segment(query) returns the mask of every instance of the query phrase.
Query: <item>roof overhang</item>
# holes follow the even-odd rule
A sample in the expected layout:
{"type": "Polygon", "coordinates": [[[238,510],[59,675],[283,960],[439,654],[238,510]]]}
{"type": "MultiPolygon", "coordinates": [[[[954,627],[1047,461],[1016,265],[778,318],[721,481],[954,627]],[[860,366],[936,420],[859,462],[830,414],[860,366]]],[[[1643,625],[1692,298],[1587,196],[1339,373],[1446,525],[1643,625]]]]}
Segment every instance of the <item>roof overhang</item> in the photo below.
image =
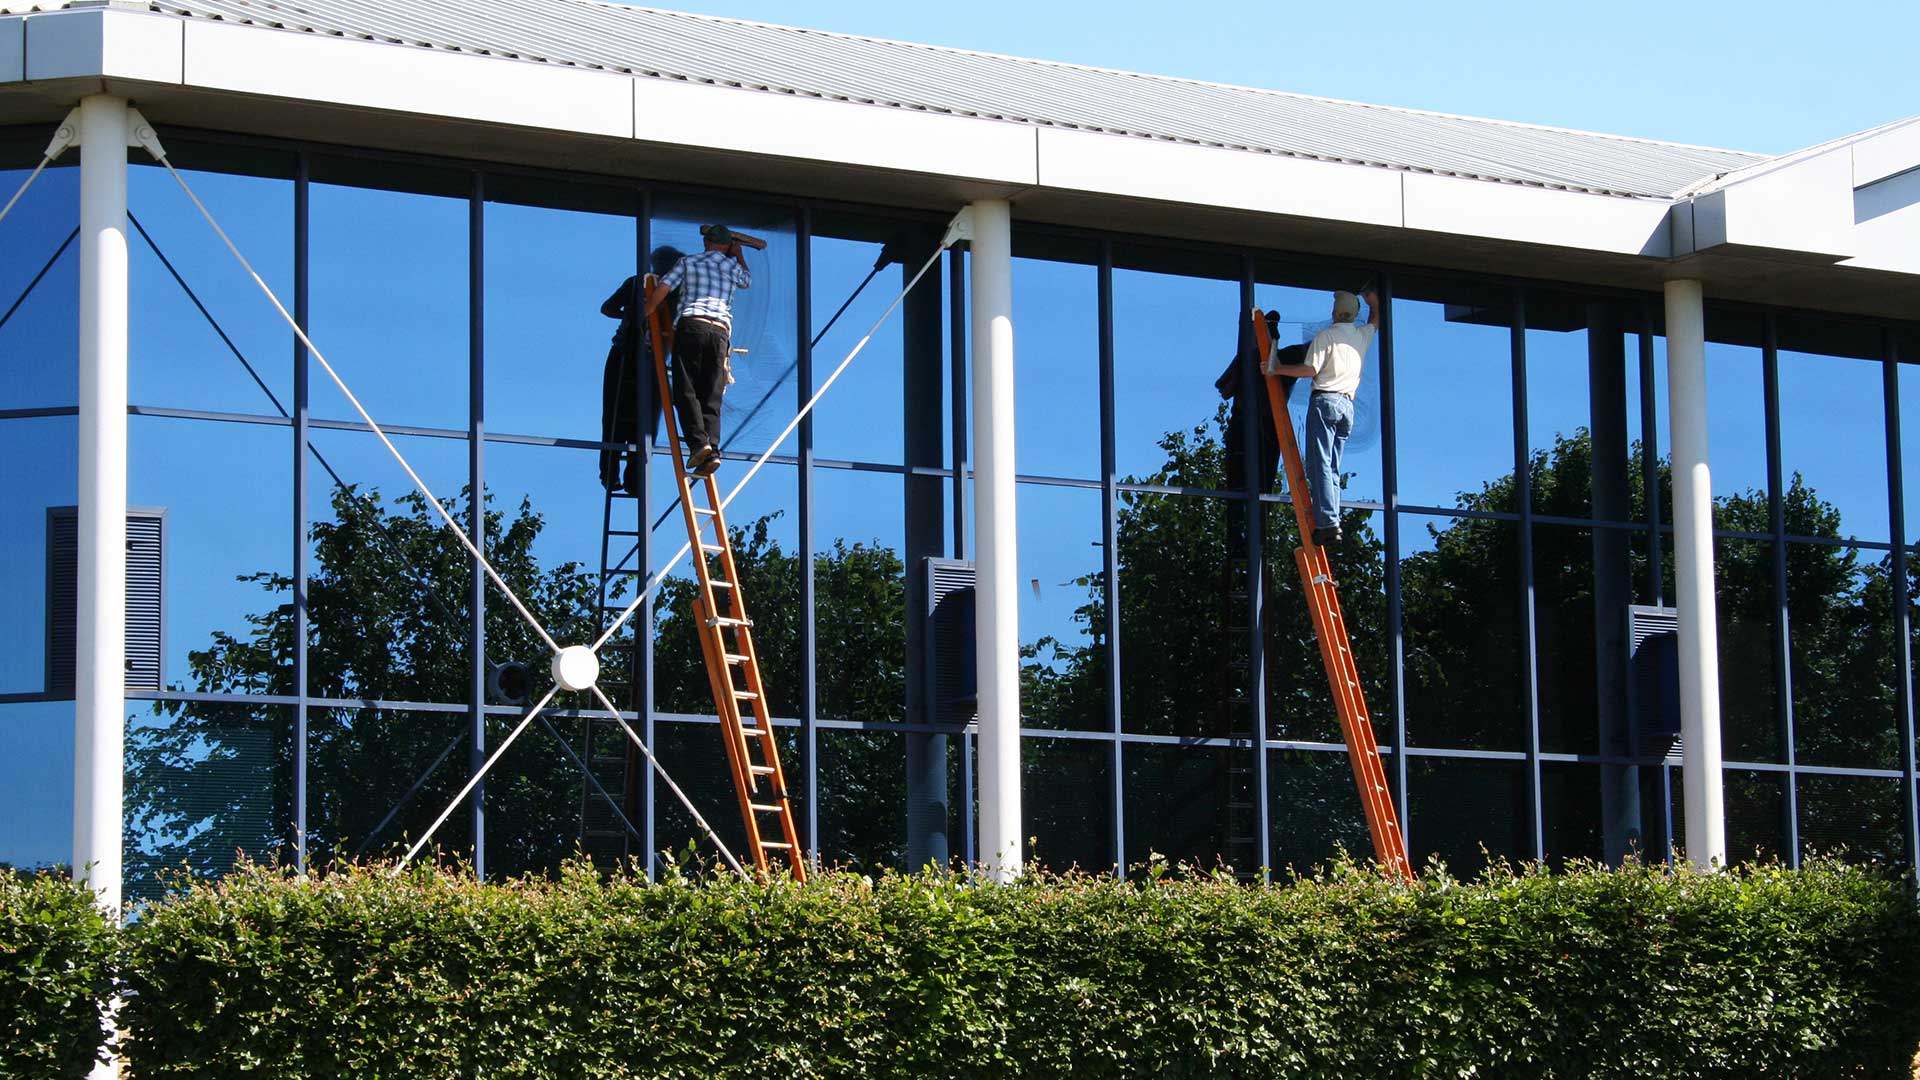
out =
{"type": "Polygon", "coordinates": [[[1651,289],[1673,276],[1701,277],[1715,296],[1880,315],[1920,312],[1920,199],[1920,124],[1766,169],[1757,165],[1687,199],[1631,198],[862,104],[239,25],[103,6],[0,18],[0,125],[56,120],[83,94],[105,90],[131,97],[157,126],[199,128],[496,162],[939,210],[981,197],[1013,198],[1020,220],[1623,288],[1651,289]]]}

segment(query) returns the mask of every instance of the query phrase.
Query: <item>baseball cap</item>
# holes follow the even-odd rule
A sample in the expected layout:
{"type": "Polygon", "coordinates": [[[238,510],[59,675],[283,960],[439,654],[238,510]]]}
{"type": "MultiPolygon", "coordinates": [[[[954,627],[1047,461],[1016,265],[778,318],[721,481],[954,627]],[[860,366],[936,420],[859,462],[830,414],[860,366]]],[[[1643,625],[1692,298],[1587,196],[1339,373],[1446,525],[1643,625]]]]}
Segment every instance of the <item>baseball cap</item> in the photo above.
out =
{"type": "Polygon", "coordinates": [[[705,241],[723,246],[733,243],[733,235],[728,226],[721,224],[701,226],[700,233],[705,241]]]}
{"type": "Polygon", "coordinates": [[[1359,300],[1353,293],[1344,291],[1336,291],[1334,295],[1334,315],[1357,316],[1360,309],[1359,300]]]}

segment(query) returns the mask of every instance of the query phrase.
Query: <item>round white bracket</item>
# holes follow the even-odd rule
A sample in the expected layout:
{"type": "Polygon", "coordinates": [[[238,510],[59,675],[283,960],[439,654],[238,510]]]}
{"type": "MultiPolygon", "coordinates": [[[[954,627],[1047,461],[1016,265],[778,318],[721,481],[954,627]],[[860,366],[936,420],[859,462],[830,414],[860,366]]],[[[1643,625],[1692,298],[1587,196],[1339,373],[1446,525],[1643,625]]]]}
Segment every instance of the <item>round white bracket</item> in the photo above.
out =
{"type": "Polygon", "coordinates": [[[597,679],[600,669],[599,661],[591,649],[581,645],[566,646],[552,660],[552,675],[561,688],[570,691],[581,691],[591,688],[597,679]]]}

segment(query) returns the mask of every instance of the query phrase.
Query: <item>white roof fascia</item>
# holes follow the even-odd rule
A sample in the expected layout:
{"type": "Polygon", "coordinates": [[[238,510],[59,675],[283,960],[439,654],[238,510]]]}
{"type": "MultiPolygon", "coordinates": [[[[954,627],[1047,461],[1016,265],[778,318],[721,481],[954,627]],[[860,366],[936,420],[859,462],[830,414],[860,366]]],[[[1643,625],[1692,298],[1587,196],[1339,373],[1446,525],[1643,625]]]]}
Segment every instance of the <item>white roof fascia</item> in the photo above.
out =
{"type": "Polygon", "coordinates": [[[1862,188],[1896,175],[1920,167],[1920,115],[1885,126],[1853,143],[1853,184],[1855,188],[1862,188]]]}
{"type": "Polygon", "coordinates": [[[180,82],[184,21],[163,15],[104,8],[89,8],[29,15],[5,21],[20,23],[24,37],[24,78],[27,82],[71,78],[111,78],[176,84],[180,82]]]}
{"type": "MultiPolygon", "coordinates": [[[[1853,159],[1849,147],[1839,146],[1805,156],[1796,155],[1730,176],[1688,199],[1691,243],[1676,246],[1675,255],[1720,251],[1800,262],[1834,263],[1854,255],[1853,159]]],[[[1684,237],[1690,229],[1678,224],[1676,233],[1684,237]]]]}
{"type": "Polygon", "coordinates": [[[628,76],[587,69],[564,68],[200,21],[186,21],[183,64],[185,85],[228,92],[621,138],[633,137],[633,105],[628,76]]]}
{"type": "Polygon", "coordinates": [[[1672,254],[1667,222],[1671,203],[1663,199],[1636,199],[1411,173],[1404,175],[1404,224],[1409,229],[1637,256],[1664,257],[1672,254]]]}
{"type": "Polygon", "coordinates": [[[632,79],[633,138],[651,142],[989,181],[1020,187],[1034,186],[1037,178],[1036,128],[1011,123],[679,81],[640,77],[632,79]]]}
{"type": "Polygon", "coordinates": [[[25,80],[25,19],[0,19],[0,83],[18,82],[25,80]]]}
{"type": "Polygon", "coordinates": [[[1385,226],[1403,225],[1402,182],[1407,174],[1395,170],[1246,151],[1203,147],[1141,137],[1038,128],[1038,185],[1043,187],[1385,226]]]}
{"type": "Polygon", "coordinates": [[[1909,274],[1920,274],[1920,168],[1911,168],[1857,189],[1854,193],[1854,230],[1857,254],[1843,264],[1849,267],[1883,270],[1909,274]]]}

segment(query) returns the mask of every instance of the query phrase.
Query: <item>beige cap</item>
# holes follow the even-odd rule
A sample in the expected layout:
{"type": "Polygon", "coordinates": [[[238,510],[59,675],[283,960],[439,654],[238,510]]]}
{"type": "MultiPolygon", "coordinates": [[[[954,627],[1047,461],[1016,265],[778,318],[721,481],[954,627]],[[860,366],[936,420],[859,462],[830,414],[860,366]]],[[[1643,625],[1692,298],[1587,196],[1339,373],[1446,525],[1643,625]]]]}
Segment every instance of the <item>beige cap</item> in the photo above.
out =
{"type": "Polygon", "coordinates": [[[1334,295],[1334,315],[1338,317],[1343,315],[1353,317],[1358,315],[1360,308],[1359,300],[1353,293],[1344,291],[1336,291],[1334,295]]]}

